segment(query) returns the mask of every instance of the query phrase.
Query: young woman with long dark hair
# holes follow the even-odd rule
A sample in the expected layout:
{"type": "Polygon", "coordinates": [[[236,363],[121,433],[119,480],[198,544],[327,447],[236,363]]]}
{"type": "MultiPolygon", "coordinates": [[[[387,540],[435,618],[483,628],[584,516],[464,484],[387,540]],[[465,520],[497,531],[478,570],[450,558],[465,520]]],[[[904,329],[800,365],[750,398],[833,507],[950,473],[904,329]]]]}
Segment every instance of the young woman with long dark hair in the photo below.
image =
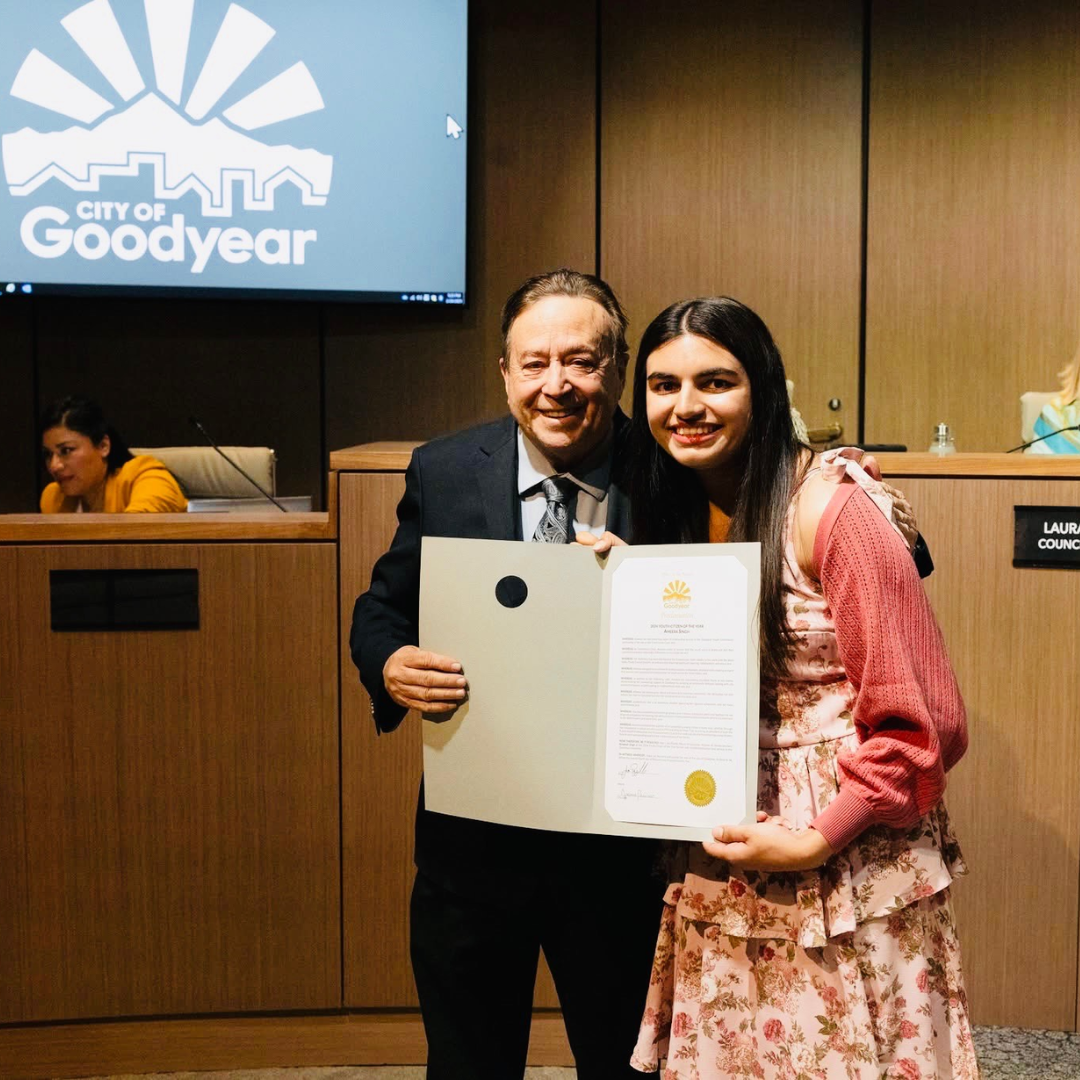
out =
{"type": "Polygon", "coordinates": [[[742,303],[723,297],[683,301],[660,313],[642,336],[634,382],[630,482],[634,543],[756,541],[761,544],[760,624],[762,687],[757,824],[716,826],[712,843],[679,846],[667,895],[652,980],[634,1064],[646,1072],[666,1060],[665,1080],[727,1077],[904,1080],[978,1078],[948,886],[962,867],[942,801],[946,773],[966,749],[965,713],[945,648],[906,546],[875,501],[888,499],[846,479],[824,476],[815,455],[794,437],[780,353],[763,321],[742,303]]]}

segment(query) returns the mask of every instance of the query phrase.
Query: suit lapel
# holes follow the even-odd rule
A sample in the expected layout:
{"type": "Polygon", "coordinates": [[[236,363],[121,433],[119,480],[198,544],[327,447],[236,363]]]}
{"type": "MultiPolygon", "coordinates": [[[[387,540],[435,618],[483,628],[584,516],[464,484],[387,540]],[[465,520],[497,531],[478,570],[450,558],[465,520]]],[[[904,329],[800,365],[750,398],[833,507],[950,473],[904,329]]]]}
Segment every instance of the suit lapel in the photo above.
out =
{"type": "Polygon", "coordinates": [[[509,417],[490,444],[482,445],[479,449],[476,477],[491,539],[521,539],[520,515],[516,495],[517,458],[516,423],[509,417]]]}
{"type": "Polygon", "coordinates": [[[613,478],[609,488],[607,513],[606,518],[606,528],[613,533],[628,542],[630,529],[629,502],[627,495],[613,478]]]}

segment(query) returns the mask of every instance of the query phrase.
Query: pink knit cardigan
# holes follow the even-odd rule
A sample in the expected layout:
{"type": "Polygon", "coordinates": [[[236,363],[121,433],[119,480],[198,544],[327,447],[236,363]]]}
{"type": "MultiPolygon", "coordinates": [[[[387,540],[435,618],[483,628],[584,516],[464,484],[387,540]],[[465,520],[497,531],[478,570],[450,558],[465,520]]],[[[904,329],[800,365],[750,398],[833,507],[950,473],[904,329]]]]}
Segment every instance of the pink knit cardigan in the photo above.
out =
{"type": "Polygon", "coordinates": [[[945,791],[945,773],[960,759],[967,747],[966,712],[944,643],[909,552],[881,513],[855,484],[844,483],[830,502],[817,529],[813,559],[834,622],[840,658],[856,695],[853,713],[860,744],[856,752],[839,755],[840,792],[812,824],[836,851],[847,845],[870,825],[881,823],[894,828],[908,828],[935,805],[945,791]]]}

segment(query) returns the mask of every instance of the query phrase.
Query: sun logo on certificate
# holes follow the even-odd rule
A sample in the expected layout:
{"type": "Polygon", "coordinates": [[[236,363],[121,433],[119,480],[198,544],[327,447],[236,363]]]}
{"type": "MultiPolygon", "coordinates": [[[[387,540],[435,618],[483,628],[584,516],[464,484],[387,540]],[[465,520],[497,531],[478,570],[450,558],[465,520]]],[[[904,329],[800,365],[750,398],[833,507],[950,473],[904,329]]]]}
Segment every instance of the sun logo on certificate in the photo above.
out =
{"type": "Polygon", "coordinates": [[[689,606],[691,598],[690,587],[683,580],[672,580],[665,588],[663,592],[663,602],[665,608],[685,608],[689,606]]]}
{"type": "Polygon", "coordinates": [[[687,800],[696,807],[703,807],[709,805],[716,796],[717,788],[714,777],[707,770],[695,770],[687,776],[684,786],[684,790],[687,800]]]}

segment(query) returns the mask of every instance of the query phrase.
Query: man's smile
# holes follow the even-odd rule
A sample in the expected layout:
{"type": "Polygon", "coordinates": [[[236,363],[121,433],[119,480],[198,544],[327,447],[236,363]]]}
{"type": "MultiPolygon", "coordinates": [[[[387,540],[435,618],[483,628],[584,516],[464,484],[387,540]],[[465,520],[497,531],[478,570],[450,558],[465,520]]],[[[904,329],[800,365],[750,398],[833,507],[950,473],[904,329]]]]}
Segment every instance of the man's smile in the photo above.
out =
{"type": "Polygon", "coordinates": [[[571,418],[581,415],[584,411],[584,405],[576,405],[550,409],[540,409],[536,410],[537,414],[545,419],[556,420],[571,418]]]}

